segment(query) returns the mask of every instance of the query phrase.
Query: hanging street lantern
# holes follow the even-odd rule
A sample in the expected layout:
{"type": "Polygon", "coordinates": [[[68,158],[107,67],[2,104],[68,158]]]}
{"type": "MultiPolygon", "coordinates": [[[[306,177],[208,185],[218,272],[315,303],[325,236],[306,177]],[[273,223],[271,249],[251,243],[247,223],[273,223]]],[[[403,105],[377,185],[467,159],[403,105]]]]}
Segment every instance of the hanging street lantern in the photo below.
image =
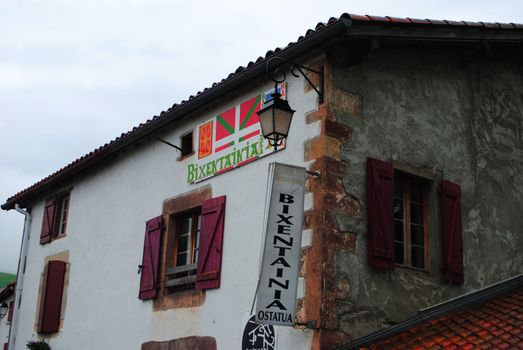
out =
{"type": "Polygon", "coordinates": [[[277,87],[275,87],[275,91],[273,94],[273,99],[268,102],[266,106],[257,112],[264,137],[268,140],[270,145],[273,146],[275,151],[281,145],[283,141],[288,135],[292,118],[294,111],[286,100],[281,99],[281,95],[277,91],[277,87]]]}
{"type": "Polygon", "coordinates": [[[267,61],[266,72],[275,84],[275,89],[272,95],[272,100],[269,100],[263,108],[257,112],[264,138],[268,139],[270,145],[273,146],[275,151],[282,145],[284,139],[288,137],[292,117],[295,111],[290,106],[288,101],[282,99],[277,88],[279,83],[283,83],[286,79],[286,70],[290,70],[291,74],[296,77],[300,77],[296,70],[300,73],[317,93],[319,96],[319,102],[323,103],[323,66],[319,71],[303,66],[280,57],[273,57],[267,61]],[[306,75],[304,70],[319,75],[319,85],[317,88],[306,75]],[[275,62],[279,62],[277,65],[271,65],[275,62]]]}

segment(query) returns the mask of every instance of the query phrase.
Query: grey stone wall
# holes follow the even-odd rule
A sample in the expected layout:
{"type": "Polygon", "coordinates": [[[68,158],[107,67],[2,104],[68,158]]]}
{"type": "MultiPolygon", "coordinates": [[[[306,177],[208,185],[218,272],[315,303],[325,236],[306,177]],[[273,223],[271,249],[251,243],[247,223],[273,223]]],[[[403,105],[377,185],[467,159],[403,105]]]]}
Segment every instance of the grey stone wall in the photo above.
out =
{"type": "Polygon", "coordinates": [[[336,279],[349,281],[349,299],[337,300],[340,329],[353,339],[413,316],[420,309],[522,273],[523,267],[523,65],[509,54],[493,53],[473,62],[462,63],[459,52],[446,49],[383,49],[368,60],[350,67],[331,58],[331,91],[334,115],[337,121],[348,126],[352,132],[352,138],[342,142],[342,160],[345,166],[343,184],[348,195],[359,201],[362,210],[357,214],[331,213],[340,230],[358,238],[354,251],[338,251],[334,258],[336,279]],[[398,267],[393,271],[381,271],[367,266],[366,232],[367,228],[366,210],[365,168],[367,156],[388,161],[409,172],[419,173],[432,179],[429,202],[430,220],[430,268],[428,273],[398,267]],[[465,283],[461,286],[445,285],[440,273],[441,239],[440,211],[437,186],[442,178],[460,184],[462,192],[462,206],[465,283]],[[361,108],[356,110],[343,108],[352,101],[361,101],[361,108]]]}

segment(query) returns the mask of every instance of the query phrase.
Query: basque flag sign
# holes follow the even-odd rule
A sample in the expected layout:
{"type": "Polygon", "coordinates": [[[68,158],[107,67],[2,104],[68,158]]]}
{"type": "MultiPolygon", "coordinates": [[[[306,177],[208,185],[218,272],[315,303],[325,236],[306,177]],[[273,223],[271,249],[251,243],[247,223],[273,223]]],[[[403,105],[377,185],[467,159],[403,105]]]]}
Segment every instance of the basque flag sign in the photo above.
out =
{"type": "MultiPolygon", "coordinates": [[[[250,98],[218,114],[213,118],[199,125],[196,129],[197,158],[194,163],[189,163],[187,169],[187,183],[193,183],[198,182],[210,177],[233,169],[253,161],[259,158],[273,153],[273,149],[263,137],[257,113],[263,106],[263,101],[267,100],[267,92],[250,98]]],[[[284,92],[284,84],[278,88],[284,92]]],[[[284,144],[278,151],[284,149],[284,144]]]]}

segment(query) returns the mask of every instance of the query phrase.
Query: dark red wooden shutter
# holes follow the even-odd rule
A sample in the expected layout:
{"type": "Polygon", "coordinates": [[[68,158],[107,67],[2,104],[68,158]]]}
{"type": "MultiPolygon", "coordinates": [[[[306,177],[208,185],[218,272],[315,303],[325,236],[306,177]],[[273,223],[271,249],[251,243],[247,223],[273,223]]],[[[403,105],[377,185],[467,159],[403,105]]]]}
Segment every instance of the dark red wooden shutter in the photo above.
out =
{"type": "Polygon", "coordinates": [[[3,350],[8,350],[8,343],[6,343],[8,342],[4,343],[3,350]]]}
{"type": "Polygon", "coordinates": [[[367,199],[368,233],[367,241],[368,251],[368,264],[377,268],[394,269],[395,265],[393,236],[394,232],[393,215],[394,172],[392,164],[379,160],[368,158],[367,163],[367,199]]]}
{"type": "Polygon", "coordinates": [[[61,308],[66,267],[66,262],[62,261],[52,261],[54,260],[48,262],[44,273],[39,316],[38,333],[51,333],[59,331],[61,308]]]}
{"type": "Polygon", "coordinates": [[[462,239],[461,201],[460,186],[449,181],[443,180],[441,184],[442,221],[442,233],[443,245],[442,270],[444,279],[449,283],[460,284],[464,282],[463,254],[462,239]]]}
{"type": "Polygon", "coordinates": [[[162,229],[162,216],[159,216],[147,221],[144,242],[141,273],[139,295],[139,299],[144,300],[156,298],[159,285],[159,275],[160,253],[162,229]]]}
{"type": "Polygon", "coordinates": [[[56,209],[56,196],[51,198],[47,198],[45,202],[43,219],[42,228],[40,239],[40,244],[45,244],[50,242],[52,237],[54,226],[54,221],[56,209]]]}
{"type": "Polygon", "coordinates": [[[197,276],[196,289],[206,289],[219,288],[220,282],[222,254],[224,227],[226,196],[222,196],[205,201],[202,206],[201,221],[200,242],[197,269],[197,276]]]}
{"type": "Polygon", "coordinates": [[[7,321],[10,322],[12,322],[14,309],[14,301],[11,301],[9,304],[8,317],[7,321]]]}

